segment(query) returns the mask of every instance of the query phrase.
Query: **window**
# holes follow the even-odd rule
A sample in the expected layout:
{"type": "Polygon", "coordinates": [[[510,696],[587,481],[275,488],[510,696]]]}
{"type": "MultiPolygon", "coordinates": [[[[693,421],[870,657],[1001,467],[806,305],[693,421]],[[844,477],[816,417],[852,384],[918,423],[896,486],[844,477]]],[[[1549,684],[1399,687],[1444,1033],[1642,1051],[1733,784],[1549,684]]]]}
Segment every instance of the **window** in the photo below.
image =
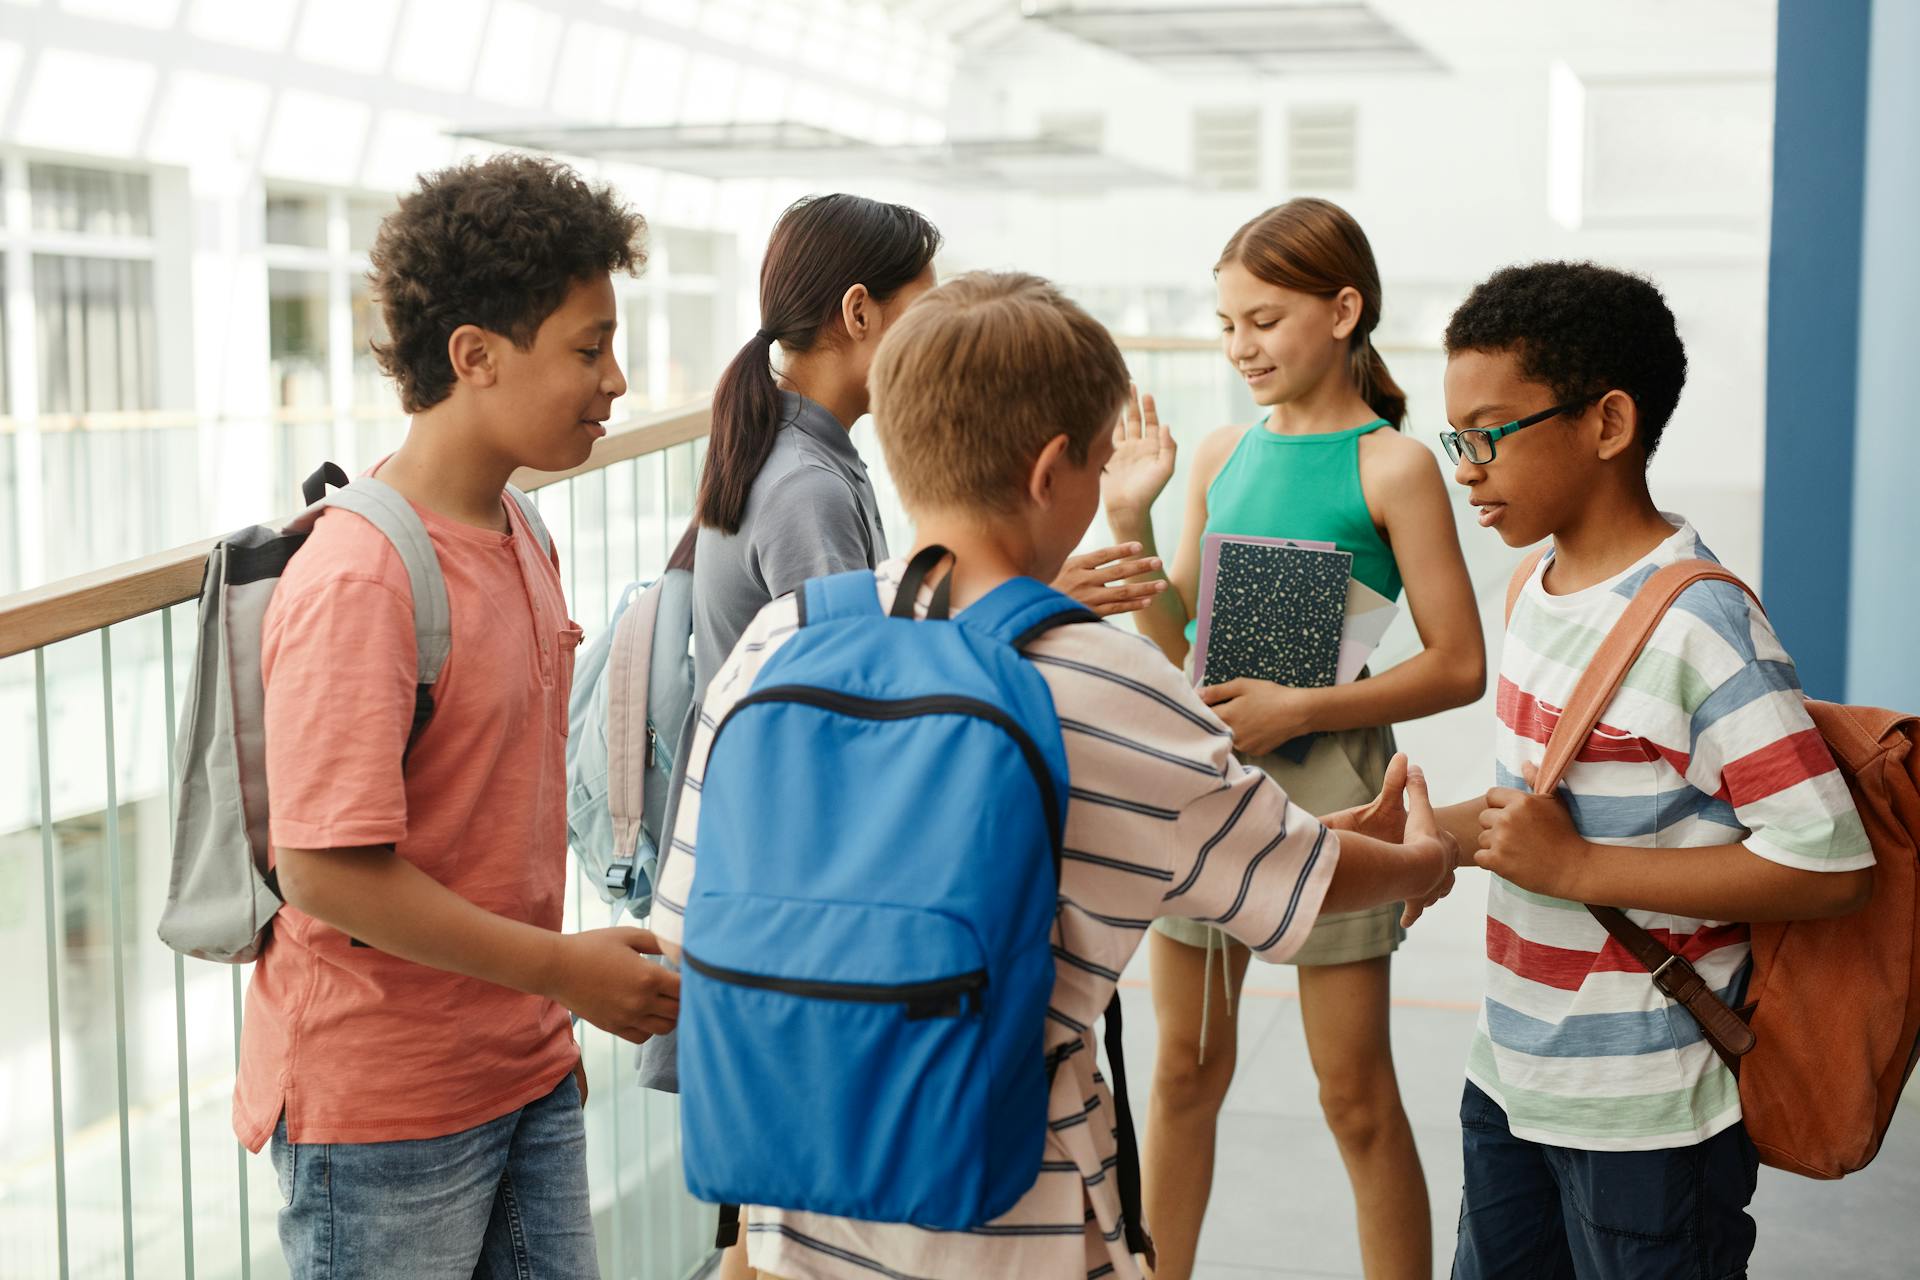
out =
{"type": "Polygon", "coordinates": [[[626,417],[682,405],[709,392],[723,368],[744,343],[750,327],[736,334],[728,290],[735,240],[726,233],[655,227],[651,234],[647,269],[638,281],[620,281],[627,395],[616,403],[615,414],[626,417]]]}
{"type": "Polygon", "coordinates": [[[268,271],[270,364],[273,402],[277,409],[325,408],[331,403],[328,331],[328,282],[326,273],[276,268],[268,271]]]}
{"type": "Polygon", "coordinates": [[[144,238],[152,235],[149,181],[144,175],[31,162],[28,166],[31,221],[34,231],[123,238],[144,238]]]}

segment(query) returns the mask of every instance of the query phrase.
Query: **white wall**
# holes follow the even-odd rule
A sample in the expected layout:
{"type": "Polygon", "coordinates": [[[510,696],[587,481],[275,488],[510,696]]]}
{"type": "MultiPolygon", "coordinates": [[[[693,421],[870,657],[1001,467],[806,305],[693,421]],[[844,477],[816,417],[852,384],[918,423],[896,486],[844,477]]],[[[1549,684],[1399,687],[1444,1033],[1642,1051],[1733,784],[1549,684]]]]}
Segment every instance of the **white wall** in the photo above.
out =
{"type": "MultiPolygon", "coordinates": [[[[1297,194],[1325,194],[1351,209],[1367,228],[1386,283],[1382,343],[1404,364],[1415,431],[1441,429],[1440,360],[1392,352],[1394,346],[1435,349],[1448,314],[1474,283],[1502,264],[1545,258],[1586,258],[1647,273],[1666,291],[1689,349],[1692,376],[1654,468],[1656,496],[1696,512],[1720,553],[1744,571],[1756,571],[1763,429],[1765,280],[1771,125],[1771,18],[1763,6],[1707,5],[1700,24],[1651,25],[1642,5],[1620,6],[1628,31],[1567,25],[1574,6],[1555,6],[1563,25],[1543,32],[1520,6],[1471,3],[1443,6],[1383,5],[1413,30],[1437,8],[1479,24],[1479,33],[1443,32],[1433,42],[1447,71],[1291,78],[1175,78],[1031,25],[1003,45],[976,52],[958,68],[952,113],[954,135],[1032,133],[1044,113],[1098,111],[1106,117],[1106,148],[1140,164],[1181,175],[1190,167],[1195,107],[1243,105],[1261,119],[1263,183],[1257,192],[1202,192],[1183,185],[1068,199],[946,193],[935,206],[955,241],[954,266],[1018,266],[1052,276],[1073,291],[1191,289],[1200,300],[1192,335],[1209,336],[1210,269],[1229,233],[1263,208],[1297,194]],[[1358,110],[1357,186],[1352,191],[1300,192],[1287,183],[1284,134],[1291,104],[1355,103],[1358,110]],[[1571,226],[1553,216],[1554,179],[1572,173],[1582,180],[1572,201],[1560,200],[1571,226]],[[1559,112],[1549,89],[1563,62],[1559,112]]],[[[1179,424],[1191,436],[1219,424],[1179,424]]]]}

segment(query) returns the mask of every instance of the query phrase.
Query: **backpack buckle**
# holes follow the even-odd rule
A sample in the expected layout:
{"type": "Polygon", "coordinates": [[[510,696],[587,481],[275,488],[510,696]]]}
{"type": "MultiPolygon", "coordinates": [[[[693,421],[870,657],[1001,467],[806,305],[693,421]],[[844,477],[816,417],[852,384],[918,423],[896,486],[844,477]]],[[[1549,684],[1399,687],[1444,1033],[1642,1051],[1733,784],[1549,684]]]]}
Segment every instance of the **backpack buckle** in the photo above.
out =
{"type": "Polygon", "coordinates": [[[631,858],[620,858],[611,863],[603,879],[603,885],[614,894],[616,898],[623,899],[630,896],[634,878],[634,866],[631,858]]]}

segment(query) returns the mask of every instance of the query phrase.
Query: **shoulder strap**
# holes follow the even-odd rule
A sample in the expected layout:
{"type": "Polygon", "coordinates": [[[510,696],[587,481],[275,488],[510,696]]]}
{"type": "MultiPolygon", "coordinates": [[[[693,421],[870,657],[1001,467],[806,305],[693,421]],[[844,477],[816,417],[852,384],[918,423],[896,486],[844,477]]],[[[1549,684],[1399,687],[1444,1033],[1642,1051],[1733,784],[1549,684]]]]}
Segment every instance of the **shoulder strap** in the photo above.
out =
{"type": "Polygon", "coordinates": [[[613,823],[615,869],[627,873],[623,887],[630,889],[632,867],[644,816],[646,763],[651,750],[647,714],[651,668],[651,650],[656,619],[664,592],[660,582],[647,587],[620,615],[614,633],[605,676],[607,687],[608,800],[613,823]]]}
{"type": "MultiPolygon", "coordinates": [[[[1727,581],[1754,595],[1742,580],[1711,561],[1689,560],[1662,567],[1642,585],[1585,669],[1551,735],[1534,786],[1536,793],[1553,792],[1669,608],[1688,587],[1700,581],[1727,581]]],[[[1657,989],[1686,1008],[1724,1063],[1737,1074],[1740,1057],[1752,1049],[1756,1039],[1747,1024],[1719,998],[1691,965],[1617,908],[1588,904],[1587,909],[1650,974],[1657,989]]],[[[1538,554],[1517,575],[1508,606],[1539,560],[1538,554]]]]}
{"type": "Polygon", "coordinates": [[[425,525],[405,498],[385,482],[365,475],[325,498],[300,519],[317,518],[319,507],[336,506],[355,512],[381,531],[395,548],[408,574],[413,602],[417,655],[417,683],[423,687],[435,684],[451,648],[451,618],[444,577],[425,525]]]}
{"type": "Polygon", "coordinates": [[[551,558],[553,551],[551,535],[536,506],[528,494],[509,483],[504,490],[518,508],[532,531],[543,554],[551,558]]]}
{"type": "Polygon", "coordinates": [[[1713,562],[1692,559],[1665,566],[1648,577],[1587,664],[1549,741],[1535,788],[1542,793],[1555,789],[1670,607],[1687,588],[1701,581],[1726,581],[1754,595],[1742,580],[1713,562]]]}
{"type": "Polygon", "coordinates": [[[1099,620],[1095,614],[1072,599],[1033,579],[1021,577],[1009,580],[964,609],[955,620],[960,624],[1019,649],[1045,632],[1059,626],[1099,620]]]}
{"type": "Polygon", "coordinates": [[[1514,609],[1526,585],[1531,579],[1548,553],[1548,549],[1544,548],[1529,554],[1516,569],[1508,585],[1504,617],[1510,621],[1514,609]]]}
{"type": "Polygon", "coordinates": [[[847,572],[807,580],[798,592],[799,622],[802,627],[830,621],[881,616],[874,574],[871,570],[852,570],[847,572]]]}

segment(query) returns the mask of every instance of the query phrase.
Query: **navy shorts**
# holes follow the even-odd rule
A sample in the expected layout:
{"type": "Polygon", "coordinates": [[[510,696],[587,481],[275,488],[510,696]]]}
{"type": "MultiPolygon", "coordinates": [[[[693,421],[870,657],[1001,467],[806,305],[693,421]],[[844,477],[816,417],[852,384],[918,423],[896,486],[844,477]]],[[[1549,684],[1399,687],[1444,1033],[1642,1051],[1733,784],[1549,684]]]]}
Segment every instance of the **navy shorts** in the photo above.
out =
{"type": "Polygon", "coordinates": [[[1483,1091],[1468,1082],[1461,1107],[1465,1179],[1453,1277],[1457,1280],[1733,1280],[1745,1277],[1757,1230],[1746,1210],[1756,1187],[1758,1157],[1743,1125],[1738,1124],[1697,1145],[1650,1151],[1604,1152],[1549,1146],[1513,1136],[1503,1109],[1483,1091]]]}

